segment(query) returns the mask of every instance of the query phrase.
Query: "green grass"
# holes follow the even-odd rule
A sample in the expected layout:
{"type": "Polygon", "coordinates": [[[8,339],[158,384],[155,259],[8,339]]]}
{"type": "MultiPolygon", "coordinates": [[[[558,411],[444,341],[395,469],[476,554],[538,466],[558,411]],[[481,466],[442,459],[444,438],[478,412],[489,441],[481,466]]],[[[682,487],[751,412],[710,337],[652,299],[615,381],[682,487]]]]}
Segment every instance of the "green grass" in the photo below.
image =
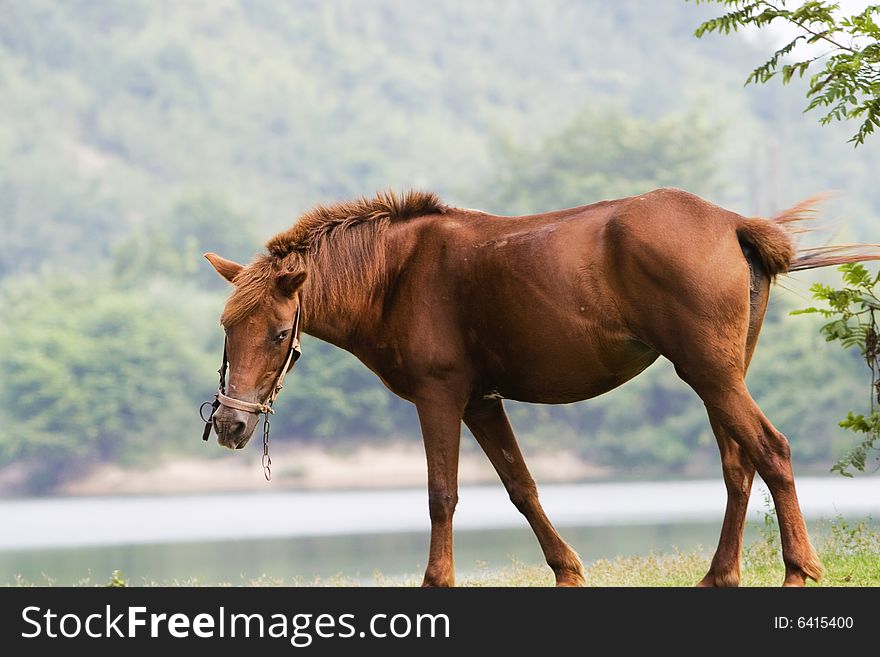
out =
{"type": "MultiPolygon", "coordinates": [[[[868,522],[851,523],[839,518],[819,528],[814,537],[815,545],[825,568],[825,576],[820,583],[808,582],[809,586],[856,587],[880,587],[880,532],[871,528],[868,522]]],[[[586,568],[586,586],[601,587],[690,587],[700,580],[708,568],[710,558],[703,550],[595,561],[586,568]]],[[[765,516],[760,538],[746,547],[743,554],[742,587],[780,586],[784,576],[778,530],[773,513],[769,512],[765,516]]],[[[507,567],[496,569],[483,567],[459,577],[457,585],[472,587],[496,587],[552,586],[555,582],[548,566],[513,563],[507,567]]],[[[338,587],[359,586],[358,582],[342,576],[309,580],[287,580],[263,574],[258,578],[225,585],[266,586],[313,586],[338,587]]],[[[206,583],[195,579],[140,583],[127,581],[125,575],[119,571],[115,571],[104,581],[89,576],[79,581],[78,586],[121,586],[134,585],[163,586],[200,586],[206,583]]],[[[389,578],[376,571],[373,582],[378,586],[417,586],[421,580],[420,575],[389,578]]],[[[18,577],[12,586],[53,585],[51,578],[43,582],[30,582],[18,577]]]]}
{"type": "MultiPolygon", "coordinates": [[[[820,583],[808,582],[808,586],[833,586],[880,587],[880,532],[870,529],[867,522],[852,523],[838,519],[821,528],[815,539],[816,547],[825,568],[825,575],[820,583]]],[[[652,555],[645,557],[623,557],[612,560],[599,560],[586,567],[586,586],[632,586],[663,587],[694,586],[706,572],[711,558],[699,550],[693,552],[652,555]]],[[[772,514],[767,514],[760,539],[744,549],[741,586],[760,587],[780,586],[784,578],[778,531],[772,514]]],[[[461,580],[459,584],[465,586],[553,586],[552,572],[545,566],[530,566],[514,564],[508,568],[480,573],[461,580]]]]}
{"type": "MultiPolygon", "coordinates": [[[[692,587],[704,576],[710,559],[701,553],[681,553],[597,561],[585,570],[587,587],[692,587]]],[[[820,583],[808,582],[809,586],[857,586],[880,587],[880,567],[877,554],[850,555],[820,552],[827,573],[820,583]]],[[[514,565],[510,567],[459,581],[460,586],[553,586],[552,572],[545,566],[514,565]]],[[[741,586],[770,587],[780,586],[783,580],[784,570],[780,559],[773,562],[747,566],[743,569],[741,586]]]]}

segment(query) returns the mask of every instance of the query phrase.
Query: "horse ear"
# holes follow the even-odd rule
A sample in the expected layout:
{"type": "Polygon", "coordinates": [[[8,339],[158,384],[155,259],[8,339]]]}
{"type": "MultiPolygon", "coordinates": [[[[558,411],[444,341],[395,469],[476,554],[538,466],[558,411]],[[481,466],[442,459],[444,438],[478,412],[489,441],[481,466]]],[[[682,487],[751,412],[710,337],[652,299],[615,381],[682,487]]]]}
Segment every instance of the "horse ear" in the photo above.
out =
{"type": "Polygon", "coordinates": [[[232,283],[236,275],[243,269],[243,265],[224,258],[214,253],[204,253],[204,256],[221,276],[229,282],[232,283]]]}
{"type": "Polygon", "coordinates": [[[304,270],[296,273],[290,272],[284,273],[277,278],[277,285],[282,294],[287,297],[292,297],[302,285],[308,276],[304,270]]]}

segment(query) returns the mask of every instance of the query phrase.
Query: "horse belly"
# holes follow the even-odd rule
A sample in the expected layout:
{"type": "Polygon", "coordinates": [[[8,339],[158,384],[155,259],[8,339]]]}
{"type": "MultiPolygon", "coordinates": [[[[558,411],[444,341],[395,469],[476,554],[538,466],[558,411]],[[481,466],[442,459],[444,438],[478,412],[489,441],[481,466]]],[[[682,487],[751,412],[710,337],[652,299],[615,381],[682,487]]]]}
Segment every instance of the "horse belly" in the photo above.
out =
{"type": "Polygon", "coordinates": [[[630,338],[621,338],[612,342],[601,342],[588,344],[557,341],[551,344],[539,344],[519,354],[511,354],[501,362],[497,353],[493,354],[496,365],[488,369],[481,378],[482,397],[497,397],[526,402],[555,404],[576,402],[598,396],[621,385],[639,374],[657,359],[658,353],[646,345],[630,338]]]}

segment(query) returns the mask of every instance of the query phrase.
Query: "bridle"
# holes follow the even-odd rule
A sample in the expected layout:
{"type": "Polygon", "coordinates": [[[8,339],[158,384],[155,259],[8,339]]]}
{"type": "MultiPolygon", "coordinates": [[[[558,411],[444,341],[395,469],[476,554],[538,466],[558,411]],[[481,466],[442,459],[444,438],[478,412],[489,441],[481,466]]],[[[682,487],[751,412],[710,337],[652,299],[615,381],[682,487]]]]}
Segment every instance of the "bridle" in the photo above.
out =
{"type": "Polygon", "coordinates": [[[300,339],[301,333],[301,313],[302,305],[300,297],[291,332],[291,337],[285,361],[278,373],[268,396],[263,403],[248,402],[226,395],[226,372],[228,368],[228,338],[224,342],[222,364],[218,370],[219,384],[213,401],[204,401],[200,408],[200,415],[205,424],[202,439],[207,442],[213,426],[213,417],[220,406],[255,414],[264,414],[263,450],[262,465],[266,479],[271,480],[271,460],[268,451],[270,424],[269,415],[274,413],[273,404],[281,390],[287,373],[294,368],[297,361],[302,355],[300,339]],[[206,418],[204,414],[206,405],[211,411],[206,418]]]}

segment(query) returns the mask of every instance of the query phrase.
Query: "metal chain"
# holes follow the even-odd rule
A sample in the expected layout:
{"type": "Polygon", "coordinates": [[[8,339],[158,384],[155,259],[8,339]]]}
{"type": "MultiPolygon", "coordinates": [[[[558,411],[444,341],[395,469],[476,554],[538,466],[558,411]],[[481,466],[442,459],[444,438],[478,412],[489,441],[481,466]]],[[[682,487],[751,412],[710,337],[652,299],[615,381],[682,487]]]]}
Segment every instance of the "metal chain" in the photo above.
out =
{"type": "Polygon", "coordinates": [[[269,417],[270,413],[266,412],[264,416],[263,443],[263,454],[261,462],[264,472],[265,480],[270,481],[271,479],[271,466],[272,462],[269,453],[269,442],[270,422],[269,417]]]}

